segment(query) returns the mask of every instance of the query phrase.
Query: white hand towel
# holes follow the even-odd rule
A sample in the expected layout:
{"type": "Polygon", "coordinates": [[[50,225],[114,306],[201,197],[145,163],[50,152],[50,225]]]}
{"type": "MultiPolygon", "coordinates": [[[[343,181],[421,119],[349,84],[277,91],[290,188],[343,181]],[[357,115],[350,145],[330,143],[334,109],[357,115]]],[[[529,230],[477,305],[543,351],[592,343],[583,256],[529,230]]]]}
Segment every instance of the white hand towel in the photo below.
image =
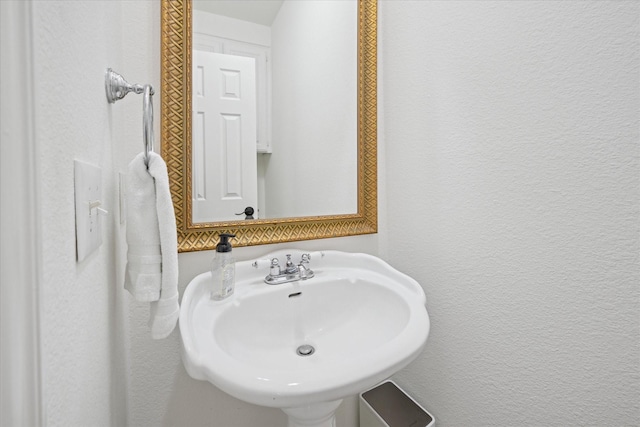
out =
{"type": "Polygon", "coordinates": [[[148,169],[144,161],[144,152],[137,155],[129,165],[126,194],[127,212],[126,238],[128,247],[125,287],[137,300],[151,302],[149,322],[152,338],[159,339],[167,337],[174,329],[179,315],[178,292],[177,284],[178,280],[177,237],[175,216],[169,188],[167,169],[162,157],[150,151],[148,169]]]}

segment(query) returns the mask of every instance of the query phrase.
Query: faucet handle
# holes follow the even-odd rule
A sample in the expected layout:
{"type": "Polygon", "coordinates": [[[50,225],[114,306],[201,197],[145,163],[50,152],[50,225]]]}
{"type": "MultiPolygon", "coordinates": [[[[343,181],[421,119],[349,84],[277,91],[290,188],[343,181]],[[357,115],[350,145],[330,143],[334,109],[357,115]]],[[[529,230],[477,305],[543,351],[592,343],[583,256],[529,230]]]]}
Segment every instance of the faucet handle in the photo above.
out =
{"type": "Polygon", "coordinates": [[[278,258],[272,258],[270,262],[270,273],[272,276],[276,276],[280,274],[282,272],[281,271],[278,258]]]}
{"type": "Polygon", "coordinates": [[[269,267],[271,275],[276,276],[280,274],[280,269],[279,260],[276,258],[268,259],[258,259],[253,262],[251,266],[257,269],[269,267]]]}
{"type": "Polygon", "coordinates": [[[301,256],[301,260],[299,264],[298,269],[300,276],[300,280],[305,280],[311,278],[315,275],[313,271],[309,266],[311,258],[311,253],[303,253],[301,256]]]}

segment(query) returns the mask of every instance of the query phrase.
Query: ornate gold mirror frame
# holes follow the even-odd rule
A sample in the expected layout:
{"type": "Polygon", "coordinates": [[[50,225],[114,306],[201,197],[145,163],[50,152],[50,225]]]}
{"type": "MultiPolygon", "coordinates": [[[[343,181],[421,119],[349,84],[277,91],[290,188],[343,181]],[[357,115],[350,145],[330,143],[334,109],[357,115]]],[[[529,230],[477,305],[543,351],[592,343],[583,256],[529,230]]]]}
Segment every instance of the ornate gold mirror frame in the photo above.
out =
{"type": "Polygon", "coordinates": [[[176,216],[178,240],[178,250],[182,252],[214,249],[220,233],[235,233],[234,246],[245,246],[375,233],[377,228],[377,0],[358,0],[358,148],[358,212],[353,214],[207,223],[193,223],[191,212],[192,177],[191,162],[191,57],[192,35],[191,0],[163,0],[161,10],[161,126],[162,154],[167,164],[171,190],[176,216]]]}

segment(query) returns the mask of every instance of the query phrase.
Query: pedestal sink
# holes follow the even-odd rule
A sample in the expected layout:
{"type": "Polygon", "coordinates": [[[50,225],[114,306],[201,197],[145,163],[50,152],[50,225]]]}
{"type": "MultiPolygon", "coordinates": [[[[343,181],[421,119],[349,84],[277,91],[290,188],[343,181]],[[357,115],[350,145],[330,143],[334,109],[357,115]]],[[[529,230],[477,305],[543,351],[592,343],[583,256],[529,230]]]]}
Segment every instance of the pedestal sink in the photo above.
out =
{"type": "MultiPolygon", "coordinates": [[[[373,256],[333,251],[312,253],[310,265],[316,275],[312,278],[276,285],[268,285],[263,282],[270,268],[254,268],[251,261],[237,263],[235,294],[223,301],[210,300],[211,274],[207,272],[195,277],[187,287],[182,300],[180,327],[183,345],[182,358],[189,375],[198,380],[205,380],[238,399],[258,405],[281,408],[289,416],[289,427],[307,426],[324,427],[335,426],[335,412],[343,398],[360,393],[386,379],[411,362],[422,351],[428,336],[430,325],[425,305],[425,293],[416,281],[373,256]]],[[[300,259],[302,251],[293,250],[274,252],[263,257],[285,259],[285,254],[291,254],[293,259],[300,259]]]]}

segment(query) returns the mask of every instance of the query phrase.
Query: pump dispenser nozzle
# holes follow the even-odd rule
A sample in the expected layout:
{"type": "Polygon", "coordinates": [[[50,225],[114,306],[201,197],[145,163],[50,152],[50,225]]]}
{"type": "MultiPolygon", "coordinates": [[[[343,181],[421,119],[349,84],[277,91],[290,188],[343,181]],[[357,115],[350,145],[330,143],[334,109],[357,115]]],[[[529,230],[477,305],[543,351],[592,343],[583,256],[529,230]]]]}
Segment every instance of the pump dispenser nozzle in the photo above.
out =
{"type": "Polygon", "coordinates": [[[215,300],[221,300],[226,298],[233,294],[235,285],[235,261],[232,256],[232,246],[228,239],[235,237],[235,234],[225,233],[219,234],[220,240],[216,247],[216,254],[212,263],[212,274],[213,286],[211,294],[211,298],[215,300]]]}
{"type": "Polygon", "coordinates": [[[232,246],[230,242],[229,241],[230,238],[234,238],[236,234],[224,233],[219,234],[220,240],[216,247],[216,252],[231,252],[232,250],[232,246]]]}

